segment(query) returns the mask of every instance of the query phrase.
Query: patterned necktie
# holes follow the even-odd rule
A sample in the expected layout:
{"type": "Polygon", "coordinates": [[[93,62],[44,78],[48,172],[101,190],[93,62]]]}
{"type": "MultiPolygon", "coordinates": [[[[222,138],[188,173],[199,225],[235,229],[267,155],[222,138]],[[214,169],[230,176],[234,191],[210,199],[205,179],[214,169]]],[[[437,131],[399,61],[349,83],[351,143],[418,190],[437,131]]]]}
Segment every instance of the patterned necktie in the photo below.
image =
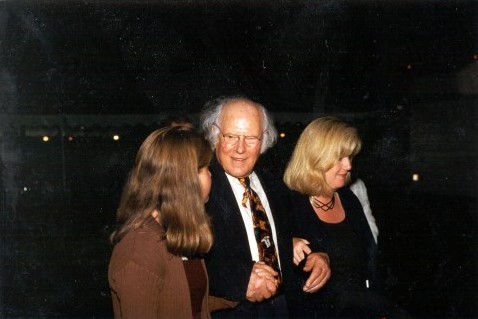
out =
{"type": "Polygon", "coordinates": [[[245,189],[242,201],[242,206],[246,207],[247,200],[249,199],[253,222],[255,235],[259,254],[259,260],[264,262],[278,272],[280,277],[280,271],[276,249],[272,235],[272,231],[268,219],[267,215],[258,195],[250,186],[250,181],[249,177],[245,177],[241,178],[238,178],[241,184],[245,189]]]}

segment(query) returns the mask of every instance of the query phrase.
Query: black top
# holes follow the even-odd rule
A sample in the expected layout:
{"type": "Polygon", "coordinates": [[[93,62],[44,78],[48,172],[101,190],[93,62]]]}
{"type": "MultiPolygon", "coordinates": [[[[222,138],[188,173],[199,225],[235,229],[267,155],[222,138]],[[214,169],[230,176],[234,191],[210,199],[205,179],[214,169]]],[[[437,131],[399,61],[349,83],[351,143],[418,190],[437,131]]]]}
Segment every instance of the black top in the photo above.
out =
{"type": "Polygon", "coordinates": [[[318,227],[322,227],[330,240],[323,243],[326,251],[329,255],[330,261],[333,266],[333,277],[328,286],[336,285],[334,289],[353,289],[362,290],[366,289],[367,271],[365,265],[367,265],[367,252],[365,248],[360,242],[356,240],[356,236],[347,216],[342,222],[336,224],[324,222],[317,218],[318,227]]]}
{"type": "MultiPolygon", "coordinates": [[[[292,201],[294,209],[293,219],[295,236],[307,239],[313,252],[320,251],[329,254],[332,275],[328,283],[316,293],[311,294],[299,292],[296,308],[291,311],[304,318],[317,316],[322,317],[349,317],[352,313],[352,317],[362,318],[375,317],[380,314],[384,313],[384,306],[385,302],[381,296],[376,294],[379,278],[377,271],[377,247],[358,198],[347,188],[337,191],[344,209],[346,217],[342,222],[335,224],[323,222],[317,216],[311,205],[307,196],[294,192],[292,201]]],[[[296,271],[297,281],[304,280],[305,276],[301,271],[296,271]]]]}

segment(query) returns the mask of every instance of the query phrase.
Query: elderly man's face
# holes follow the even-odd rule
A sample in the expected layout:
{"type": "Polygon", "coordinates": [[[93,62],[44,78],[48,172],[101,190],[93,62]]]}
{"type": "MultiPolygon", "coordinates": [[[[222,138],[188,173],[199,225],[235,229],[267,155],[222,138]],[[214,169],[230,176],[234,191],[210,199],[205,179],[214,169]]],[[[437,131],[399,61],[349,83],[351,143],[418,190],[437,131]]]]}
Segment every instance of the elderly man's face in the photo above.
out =
{"type": "Polygon", "coordinates": [[[249,101],[241,100],[231,102],[224,107],[221,120],[219,124],[221,132],[216,147],[216,155],[219,162],[225,171],[229,174],[235,177],[243,177],[248,175],[252,172],[260,154],[262,140],[254,146],[248,145],[245,140],[245,136],[262,138],[262,119],[260,110],[253,104],[249,101]],[[240,136],[236,145],[228,144],[223,136],[230,134],[240,136]]]}

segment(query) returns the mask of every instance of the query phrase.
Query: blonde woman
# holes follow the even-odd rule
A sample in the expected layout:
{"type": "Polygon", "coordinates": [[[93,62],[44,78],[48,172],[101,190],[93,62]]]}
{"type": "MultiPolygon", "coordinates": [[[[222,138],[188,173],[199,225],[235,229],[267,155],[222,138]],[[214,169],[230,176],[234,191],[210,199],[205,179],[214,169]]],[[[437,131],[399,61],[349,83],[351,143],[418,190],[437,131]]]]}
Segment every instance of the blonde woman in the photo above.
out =
{"type": "Polygon", "coordinates": [[[167,127],[155,131],[148,136],[139,149],[134,167],[124,188],[117,214],[118,229],[110,236],[114,247],[109,266],[108,277],[111,290],[115,318],[210,318],[207,304],[208,288],[207,273],[201,256],[209,251],[213,241],[209,220],[205,212],[204,205],[208,198],[211,184],[211,178],[208,166],[212,157],[212,152],[208,142],[197,131],[184,127],[167,127]]]}
{"type": "Polygon", "coordinates": [[[362,142],[357,133],[356,129],[339,119],[330,116],[313,120],[304,130],[299,138],[284,175],[284,181],[289,188],[293,190],[293,204],[294,236],[308,240],[294,239],[294,263],[299,264],[310,251],[323,251],[329,255],[332,275],[328,283],[318,292],[304,296],[299,305],[296,316],[304,318],[385,318],[391,310],[389,302],[379,294],[381,284],[377,269],[377,246],[359,200],[346,185],[352,168],[352,158],[360,152],[362,142]]]}

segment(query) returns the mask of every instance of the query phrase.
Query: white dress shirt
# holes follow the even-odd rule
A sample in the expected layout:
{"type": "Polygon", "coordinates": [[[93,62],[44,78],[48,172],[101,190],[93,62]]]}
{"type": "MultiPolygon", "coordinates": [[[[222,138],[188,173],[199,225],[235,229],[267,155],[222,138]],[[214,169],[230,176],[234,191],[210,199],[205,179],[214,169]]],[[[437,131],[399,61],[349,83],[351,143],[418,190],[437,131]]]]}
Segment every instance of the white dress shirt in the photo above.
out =
{"type": "Polygon", "coordinates": [[[374,216],[373,216],[369,201],[366,187],[364,183],[361,179],[357,179],[356,181],[349,186],[351,191],[357,196],[362,206],[367,220],[371,230],[376,243],[377,243],[378,232],[379,233],[374,216]]]}

